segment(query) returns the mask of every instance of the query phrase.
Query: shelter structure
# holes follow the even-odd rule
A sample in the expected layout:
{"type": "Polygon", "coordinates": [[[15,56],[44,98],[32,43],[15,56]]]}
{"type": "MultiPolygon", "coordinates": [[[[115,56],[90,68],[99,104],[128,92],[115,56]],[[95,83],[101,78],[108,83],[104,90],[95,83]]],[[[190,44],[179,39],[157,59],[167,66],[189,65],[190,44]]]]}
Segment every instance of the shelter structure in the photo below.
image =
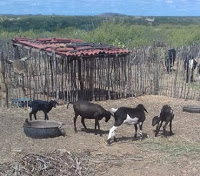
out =
{"type": "Polygon", "coordinates": [[[128,56],[131,51],[126,49],[121,48],[105,44],[99,44],[84,42],[84,40],[63,38],[43,38],[33,39],[17,37],[12,40],[14,49],[14,59],[6,59],[6,68],[5,79],[7,83],[9,100],[24,97],[22,98],[37,99],[43,99],[48,100],[52,98],[61,99],[68,102],[71,102],[79,100],[95,100],[116,99],[124,97],[131,96],[126,87],[127,83],[127,64],[129,61],[128,56]]]}

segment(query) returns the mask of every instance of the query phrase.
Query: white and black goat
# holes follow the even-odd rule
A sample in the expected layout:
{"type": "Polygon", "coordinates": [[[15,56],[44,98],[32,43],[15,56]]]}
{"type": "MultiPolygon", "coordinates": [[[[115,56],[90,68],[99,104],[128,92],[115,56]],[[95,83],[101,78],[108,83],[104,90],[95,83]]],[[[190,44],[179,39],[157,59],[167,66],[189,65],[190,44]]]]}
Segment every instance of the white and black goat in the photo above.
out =
{"type": "Polygon", "coordinates": [[[188,55],[185,60],[184,63],[184,68],[186,72],[186,83],[190,82],[194,82],[194,71],[198,63],[197,62],[192,55],[188,55]]]}
{"type": "Polygon", "coordinates": [[[139,104],[136,108],[123,107],[117,108],[119,109],[111,108],[111,110],[110,110],[114,117],[115,121],[113,127],[110,129],[107,142],[108,146],[111,142],[112,137],[116,142],[115,131],[120,125],[125,124],[134,124],[135,129],[135,133],[134,137],[137,137],[137,128],[138,130],[137,124],[139,124],[140,134],[140,139],[141,141],[143,137],[142,128],[143,122],[144,122],[146,118],[145,113],[144,111],[148,112],[147,111],[143,104],[139,104]]]}
{"type": "Polygon", "coordinates": [[[48,101],[50,102],[46,101],[38,100],[33,100],[33,101],[29,103],[30,110],[31,112],[29,114],[30,120],[32,120],[32,113],[34,116],[35,120],[37,120],[36,113],[39,111],[43,111],[45,116],[45,120],[49,120],[47,113],[54,107],[55,108],[58,103],[54,100],[48,101]]]}
{"type": "Polygon", "coordinates": [[[78,101],[73,103],[69,102],[67,106],[68,109],[69,104],[73,104],[74,114],[75,112],[74,123],[74,131],[77,132],[76,123],[77,118],[80,114],[81,118],[81,122],[85,129],[87,129],[86,125],[84,120],[87,119],[95,119],[95,135],[97,135],[97,131],[96,127],[98,126],[100,136],[102,136],[102,131],[101,133],[99,121],[100,120],[104,117],[105,117],[105,122],[108,122],[111,117],[111,113],[110,112],[105,110],[101,105],[92,103],[87,101],[78,101]]]}
{"type": "Polygon", "coordinates": [[[157,124],[155,135],[155,137],[157,136],[161,127],[163,122],[165,121],[165,125],[163,127],[163,133],[165,137],[166,135],[166,128],[169,122],[170,131],[170,135],[174,134],[172,132],[172,121],[174,117],[174,113],[172,109],[169,105],[164,105],[162,108],[159,116],[155,116],[152,120],[152,126],[155,126],[157,124]]]}

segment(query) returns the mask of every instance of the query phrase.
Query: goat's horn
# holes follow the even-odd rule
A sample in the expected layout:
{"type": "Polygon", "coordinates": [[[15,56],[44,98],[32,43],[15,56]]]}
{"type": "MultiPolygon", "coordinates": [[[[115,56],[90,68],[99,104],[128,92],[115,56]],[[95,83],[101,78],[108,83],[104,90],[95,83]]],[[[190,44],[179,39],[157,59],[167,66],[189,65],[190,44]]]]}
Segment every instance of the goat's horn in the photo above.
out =
{"type": "Polygon", "coordinates": [[[28,58],[29,57],[24,57],[20,59],[22,61],[26,61],[28,58]]]}

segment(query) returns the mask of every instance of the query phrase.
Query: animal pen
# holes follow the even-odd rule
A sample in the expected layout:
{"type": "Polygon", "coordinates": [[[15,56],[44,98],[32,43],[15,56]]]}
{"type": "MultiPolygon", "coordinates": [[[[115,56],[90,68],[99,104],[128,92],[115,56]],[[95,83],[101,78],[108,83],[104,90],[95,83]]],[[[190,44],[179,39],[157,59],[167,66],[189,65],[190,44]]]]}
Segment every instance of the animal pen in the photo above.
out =
{"type": "Polygon", "coordinates": [[[127,78],[126,73],[127,69],[126,68],[127,56],[131,51],[108,45],[102,44],[86,43],[81,40],[76,39],[54,38],[42,38],[35,40],[24,38],[13,38],[14,56],[14,60],[2,59],[5,68],[4,73],[8,88],[8,96],[9,100],[22,97],[28,98],[32,100],[35,99],[44,99],[48,100],[52,98],[60,99],[73,102],[80,99],[85,100],[103,100],[107,99],[125,97],[127,93],[124,90],[125,83],[127,78]],[[116,73],[115,80],[111,79],[114,75],[116,73]]]}
{"type": "MultiPolygon", "coordinates": [[[[10,106],[13,99],[31,100],[38,99],[49,100],[53,98],[63,100],[67,102],[73,102],[79,100],[99,101],[103,100],[124,98],[146,94],[153,94],[169,96],[188,99],[199,99],[199,81],[185,84],[185,72],[183,65],[184,58],[191,52],[196,59],[199,55],[200,48],[199,44],[184,47],[176,48],[177,56],[174,67],[170,73],[168,74],[164,65],[165,53],[170,47],[160,47],[156,46],[136,48],[130,50],[104,44],[87,43],[81,40],[76,39],[58,38],[39,38],[35,40],[31,39],[18,37],[12,40],[13,48],[13,59],[8,58],[3,50],[1,56],[0,72],[1,80],[0,85],[1,106],[10,106]]],[[[195,78],[197,79],[197,74],[195,78]]]]}

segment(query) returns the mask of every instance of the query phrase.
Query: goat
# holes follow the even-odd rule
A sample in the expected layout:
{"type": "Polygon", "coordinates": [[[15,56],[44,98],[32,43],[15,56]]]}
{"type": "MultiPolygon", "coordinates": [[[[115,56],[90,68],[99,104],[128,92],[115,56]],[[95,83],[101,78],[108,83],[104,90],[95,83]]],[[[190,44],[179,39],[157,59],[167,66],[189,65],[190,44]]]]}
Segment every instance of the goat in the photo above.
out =
{"type": "Polygon", "coordinates": [[[90,103],[92,102],[82,101],[78,101],[73,103],[71,102],[68,103],[67,107],[68,109],[69,104],[73,104],[74,114],[75,112],[74,123],[74,131],[77,132],[76,123],[77,118],[80,114],[81,118],[81,122],[85,129],[87,129],[86,125],[84,120],[87,119],[95,119],[95,135],[97,135],[97,131],[96,127],[98,126],[100,136],[102,136],[102,132],[100,131],[100,127],[99,120],[101,120],[104,116],[105,118],[105,122],[108,122],[111,117],[111,113],[110,112],[105,110],[101,105],[90,103]]]}
{"type": "Polygon", "coordinates": [[[54,100],[48,101],[50,102],[46,101],[39,100],[36,100],[32,101],[30,104],[29,102],[29,106],[31,110],[31,112],[29,114],[30,120],[32,120],[32,114],[34,114],[35,121],[36,119],[37,121],[36,113],[41,110],[42,111],[44,112],[45,116],[45,120],[49,120],[47,113],[54,107],[55,108],[58,103],[54,100]]]}
{"type": "Polygon", "coordinates": [[[111,110],[112,115],[114,115],[115,121],[113,127],[110,129],[107,141],[107,144],[110,145],[111,141],[111,140],[113,137],[115,142],[116,140],[115,134],[114,132],[120,125],[125,124],[134,124],[135,130],[135,134],[134,136],[136,139],[137,135],[137,128],[138,130],[137,124],[139,124],[140,134],[140,139],[141,141],[143,137],[142,128],[143,123],[145,120],[146,119],[144,111],[145,111],[148,113],[144,105],[140,104],[135,108],[123,107],[117,108],[119,109],[111,108],[110,112],[111,110]]]}
{"type": "Polygon", "coordinates": [[[186,82],[187,84],[190,80],[190,82],[194,82],[194,77],[193,79],[194,75],[193,77],[194,73],[194,69],[196,68],[197,64],[197,62],[192,55],[188,55],[184,61],[184,68],[186,71],[186,82]]]}
{"type": "Polygon", "coordinates": [[[165,65],[168,73],[172,72],[171,71],[171,69],[174,65],[174,62],[176,58],[176,51],[173,47],[171,50],[170,48],[166,54],[165,63],[165,65]]]}
{"type": "Polygon", "coordinates": [[[156,126],[154,125],[158,124],[156,128],[155,136],[156,138],[162,125],[163,121],[165,121],[165,125],[163,127],[163,133],[165,137],[166,135],[166,128],[169,122],[170,130],[170,135],[174,134],[172,132],[172,121],[174,117],[174,114],[172,108],[168,105],[164,105],[161,110],[160,115],[161,116],[155,116],[152,120],[152,126],[156,126]]]}
{"type": "Polygon", "coordinates": [[[200,79],[200,64],[198,64],[197,71],[198,77],[199,75],[199,81],[200,79]]]}
{"type": "Polygon", "coordinates": [[[15,73],[16,71],[19,75],[24,74],[28,71],[26,70],[27,68],[27,63],[26,65],[25,61],[31,58],[29,57],[25,57],[20,59],[15,60],[11,60],[7,59],[5,61],[13,66],[15,73]]]}

